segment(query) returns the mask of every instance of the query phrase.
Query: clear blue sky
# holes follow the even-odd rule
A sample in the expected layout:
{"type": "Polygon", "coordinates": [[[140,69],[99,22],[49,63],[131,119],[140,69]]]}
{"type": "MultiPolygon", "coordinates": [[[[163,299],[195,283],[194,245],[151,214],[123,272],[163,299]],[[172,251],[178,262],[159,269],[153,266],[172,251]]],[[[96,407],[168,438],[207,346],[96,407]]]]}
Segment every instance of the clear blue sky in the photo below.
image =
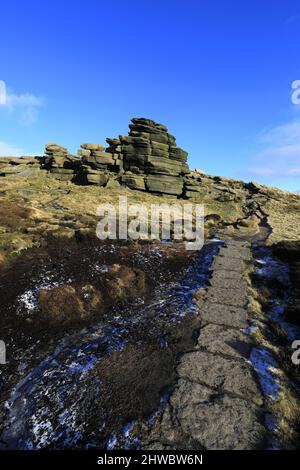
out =
{"type": "Polygon", "coordinates": [[[300,107],[291,103],[291,83],[300,78],[299,46],[300,42],[300,4],[296,1],[251,1],[151,0],[59,0],[9,0],[1,3],[0,52],[0,77],[7,85],[7,104],[0,106],[0,153],[41,153],[46,142],[57,141],[75,152],[81,143],[86,141],[105,143],[105,138],[127,133],[130,117],[148,117],[167,125],[179,145],[188,151],[190,166],[204,169],[207,173],[251,180],[292,190],[300,190],[300,107]]]}

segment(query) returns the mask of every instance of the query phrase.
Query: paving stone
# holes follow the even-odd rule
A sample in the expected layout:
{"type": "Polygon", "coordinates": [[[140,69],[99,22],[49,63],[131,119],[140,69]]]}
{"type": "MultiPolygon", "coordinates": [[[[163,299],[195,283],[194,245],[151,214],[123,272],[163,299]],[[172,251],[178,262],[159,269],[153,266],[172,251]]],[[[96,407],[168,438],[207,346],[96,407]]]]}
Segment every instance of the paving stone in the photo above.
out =
{"type": "Polygon", "coordinates": [[[226,242],[226,246],[231,247],[236,247],[237,249],[244,248],[249,248],[251,245],[248,241],[244,240],[229,240],[227,241],[226,242]]]}
{"type": "Polygon", "coordinates": [[[217,269],[219,270],[212,271],[212,275],[211,279],[230,279],[237,280],[235,281],[240,282],[243,278],[244,280],[244,273],[242,272],[226,270],[222,269],[217,269]]]}
{"type": "Polygon", "coordinates": [[[247,248],[242,248],[238,249],[234,247],[221,247],[219,252],[219,256],[242,259],[248,260],[252,258],[251,251],[247,248]]]}
{"type": "Polygon", "coordinates": [[[200,312],[201,319],[205,322],[228,326],[239,328],[245,328],[249,326],[247,319],[247,310],[242,308],[214,303],[206,302],[200,312]]]}
{"type": "Polygon", "coordinates": [[[256,405],[239,398],[234,398],[223,394],[219,394],[204,386],[196,383],[192,383],[184,380],[180,380],[177,388],[173,394],[170,401],[173,412],[182,429],[183,433],[199,443],[197,447],[203,446],[209,450],[240,450],[263,449],[266,445],[266,433],[259,410],[256,405]]]}
{"type": "Polygon", "coordinates": [[[222,277],[218,277],[213,275],[209,282],[211,286],[219,288],[234,289],[239,289],[240,287],[245,290],[247,287],[247,282],[242,279],[228,278],[226,277],[226,273],[225,271],[223,279],[222,277]]]}
{"type": "Polygon", "coordinates": [[[222,326],[222,325],[209,324],[201,329],[197,343],[197,347],[205,348],[208,352],[218,354],[230,356],[237,358],[243,357],[248,359],[253,345],[249,336],[236,329],[222,326]]]}
{"type": "Polygon", "coordinates": [[[213,286],[208,289],[206,296],[210,302],[215,303],[234,306],[237,307],[245,307],[248,303],[248,301],[246,293],[246,289],[244,289],[240,285],[240,289],[234,288],[236,289],[228,288],[222,288],[213,286]]]}
{"type": "Polygon", "coordinates": [[[233,271],[244,272],[245,270],[245,264],[243,260],[241,259],[234,259],[227,257],[216,257],[213,262],[212,267],[213,271],[214,270],[220,269],[233,271]]]}
{"type": "Polygon", "coordinates": [[[239,361],[235,359],[225,358],[219,355],[201,351],[195,351],[190,353],[186,353],[182,358],[177,370],[179,377],[199,383],[203,383],[208,386],[221,392],[236,395],[248,400],[252,401],[259,405],[263,403],[261,392],[254,376],[253,368],[245,361],[239,361]]]}

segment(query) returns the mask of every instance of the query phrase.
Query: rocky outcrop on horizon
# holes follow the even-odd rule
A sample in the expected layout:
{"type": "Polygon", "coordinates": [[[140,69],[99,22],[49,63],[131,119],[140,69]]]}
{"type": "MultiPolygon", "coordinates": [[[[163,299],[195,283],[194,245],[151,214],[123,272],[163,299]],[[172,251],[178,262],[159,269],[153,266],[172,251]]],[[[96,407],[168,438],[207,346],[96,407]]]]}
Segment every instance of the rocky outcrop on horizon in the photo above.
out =
{"type": "Polygon", "coordinates": [[[0,157],[0,177],[11,176],[29,176],[41,170],[57,180],[67,182],[72,182],[78,185],[94,185],[108,189],[122,186],[164,197],[181,198],[210,205],[214,201],[214,205],[226,205],[226,213],[236,215],[236,207],[253,204],[258,206],[252,212],[259,212],[260,205],[265,203],[268,198],[265,191],[275,191],[284,192],[273,188],[268,188],[264,186],[223,177],[206,175],[202,170],[190,170],[187,161],[188,153],[176,145],[176,138],[169,133],[167,127],[150,119],[142,118],[132,118],[128,135],[121,135],[117,138],[106,138],[107,148],[99,143],[82,143],[76,156],[71,154],[66,147],[51,142],[45,145],[45,156],[19,157],[0,157]],[[252,204],[253,198],[257,201],[252,204]],[[249,196],[252,200],[248,203],[249,196]]]}
{"type": "Polygon", "coordinates": [[[119,148],[123,156],[124,168],[124,174],[122,175],[121,182],[132,189],[138,189],[161,194],[167,194],[181,196],[183,192],[183,176],[189,172],[189,168],[186,162],[188,153],[176,146],[176,141],[175,137],[169,134],[166,127],[151,120],[142,118],[132,118],[132,124],[129,125],[130,131],[128,136],[121,136],[112,142],[111,140],[107,141],[112,145],[113,144],[112,150],[119,148]]]}
{"type": "Polygon", "coordinates": [[[45,155],[42,161],[43,168],[49,170],[51,175],[55,178],[62,181],[72,181],[76,172],[79,168],[80,162],[76,160],[74,156],[70,154],[66,148],[62,146],[58,145],[54,143],[48,143],[45,147],[45,155]]]}
{"type": "MultiPolygon", "coordinates": [[[[55,178],[62,181],[71,181],[80,184],[94,184],[105,187],[110,179],[116,180],[122,185],[132,189],[147,191],[161,195],[183,197],[184,193],[188,197],[198,191],[196,181],[186,177],[190,172],[187,162],[188,153],[176,145],[176,138],[168,133],[167,127],[152,120],[143,118],[133,118],[130,126],[129,136],[121,135],[117,138],[107,138],[108,147],[95,143],[82,143],[76,157],[71,155],[66,148],[55,143],[48,143],[45,147],[45,153],[43,157],[35,157],[35,162],[40,162],[42,169],[47,171],[55,178]]],[[[1,175],[5,176],[6,172],[1,175]]]]}
{"type": "Polygon", "coordinates": [[[69,192],[74,193],[73,200],[83,189],[84,197],[83,204],[87,205],[91,193],[96,197],[114,198],[116,194],[113,190],[129,190],[128,195],[134,198],[150,201],[151,196],[177,199],[180,204],[187,200],[192,202],[204,204],[205,210],[205,219],[207,227],[216,227],[229,230],[237,229],[242,233],[256,233],[261,226],[266,226],[266,219],[272,228],[267,244],[284,240],[299,240],[299,225],[295,216],[299,211],[299,195],[282,190],[240,180],[206,174],[201,170],[190,171],[187,164],[187,152],[176,146],[175,137],[170,134],[165,126],[144,118],[133,118],[130,127],[129,135],[106,139],[108,148],[99,143],[83,143],[75,156],[70,153],[67,148],[51,142],[45,145],[45,156],[25,157],[0,157],[0,182],[6,181],[2,186],[23,184],[28,177],[32,177],[28,184],[36,186],[43,185],[67,184],[69,192]]]}
{"type": "Polygon", "coordinates": [[[81,172],[79,175],[79,182],[86,184],[96,184],[104,187],[107,184],[109,177],[107,176],[108,172],[119,173],[122,167],[122,162],[116,153],[114,154],[109,154],[105,152],[105,147],[100,144],[83,143],[77,153],[81,160],[82,165],[81,168],[81,172]]]}

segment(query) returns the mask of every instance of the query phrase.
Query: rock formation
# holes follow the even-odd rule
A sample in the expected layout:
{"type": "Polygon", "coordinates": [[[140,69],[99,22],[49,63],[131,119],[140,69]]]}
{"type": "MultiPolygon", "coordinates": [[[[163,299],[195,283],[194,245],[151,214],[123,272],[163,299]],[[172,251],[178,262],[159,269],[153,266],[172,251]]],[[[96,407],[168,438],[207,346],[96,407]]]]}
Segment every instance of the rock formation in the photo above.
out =
{"type": "Polygon", "coordinates": [[[121,184],[132,189],[147,191],[160,195],[180,197],[184,195],[188,197],[199,191],[197,181],[184,178],[190,173],[187,163],[187,152],[176,146],[176,138],[168,133],[168,129],[164,125],[156,123],[152,120],[143,118],[134,118],[129,126],[130,130],[129,135],[106,139],[108,147],[93,143],[82,143],[76,157],[69,153],[67,148],[52,142],[46,144],[44,157],[27,157],[26,161],[16,158],[8,160],[7,158],[0,161],[0,176],[12,174],[18,174],[24,169],[24,165],[33,165],[47,171],[52,176],[58,180],[75,182],[79,184],[93,184],[110,187],[121,184]],[[18,171],[13,167],[23,164],[18,171]]]}
{"type": "Polygon", "coordinates": [[[12,175],[25,176],[29,176],[29,174],[35,173],[39,171],[40,165],[40,161],[39,157],[0,157],[0,177],[3,177],[12,175]]]}
{"type": "Polygon", "coordinates": [[[175,137],[169,134],[165,126],[144,118],[133,118],[130,127],[129,135],[106,139],[107,147],[94,143],[82,143],[75,157],[64,147],[54,143],[47,143],[44,157],[0,157],[0,177],[26,177],[42,170],[58,180],[75,183],[79,185],[97,185],[108,189],[117,188],[121,185],[128,188],[166,197],[179,198],[204,204],[207,212],[206,222],[213,225],[218,217],[219,223],[234,224],[241,229],[256,229],[264,217],[268,216],[273,229],[269,239],[274,242],[285,238],[288,231],[290,239],[298,239],[299,226],[295,222],[290,205],[297,204],[298,196],[256,184],[206,174],[201,170],[190,171],[187,164],[187,152],[176,146],[175,137]],[[282,212],[282,204],[286,208],[282,212]]]}
{"type": "Polygon", "coordinates": [[[105,152],[105,147],[99,144],[93,144],[83,143],[78,151],[78,155],[81,159],[82,165],[80,182],[92,184],[97,184],[104,187],[108,181],[109,177],[107,176],[107,172],[120,173],[121,161],[117,153],[109,153],[105,152]]]}
{"type": "MultiPolygon", "coordinates": [[[[161,195],[181,197],[185,192],[185,177],[190,171],[186,162],[188,153],[176,146],[176,138],[168,133],[168,129],[164,125],[156,123],[152,120],[143,118],[134,118],[129,126],[130,130],[129,135],[125,136],[120,135],[119,138],[107,138],[108,148],[99,144],[83,143],[77,153],[77,158],[71,155],[65,147],[52,143],[46,145],[43,163],[43,168],[48,170],[57,179],[68,181],[75,181],[81,184],[96,184],[102,186],[106,186],[111,178],[117,178],[121,184],[132,189],[147,191],[161,195]]],[[[194,179],[191,184],[197,185],[194,179]]]]}
{"type": "Polygon", "coordinates": [[[42,160],[42,167],[50,171],[51,175],[55,178],[59,180],[66,181],[70,181],[74,179],[75,175],[79,169],[81,163],[79,159],[70,154],[66,148],[61,146],[54,143],[48,143],[45,147],[45,154],[42,160]]]}
{"type": "Polygon", "coordinates": [[[156,123],[150,119],[140,118],[132,118],[132,124],[129,125],[130,131],[128,136],[119,136],[119,139],[106,139],[110,146],[106,151],[119,154],[123,160],[124,173],[121,178],[121,183],[133,189],[146,190],[156,193],[180,196],[183,192],[183,175],[189,173],[189,169],[186,163],[188,153],[177,147],[175,137],[169,134],[167,129],[164,125],[156,123]]]}

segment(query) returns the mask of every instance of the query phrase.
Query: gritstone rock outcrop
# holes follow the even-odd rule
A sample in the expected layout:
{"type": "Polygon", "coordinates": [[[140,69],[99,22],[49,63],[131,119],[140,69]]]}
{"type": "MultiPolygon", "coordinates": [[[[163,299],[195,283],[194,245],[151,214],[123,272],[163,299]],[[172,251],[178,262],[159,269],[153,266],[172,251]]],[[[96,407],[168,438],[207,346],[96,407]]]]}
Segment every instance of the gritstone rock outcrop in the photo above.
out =
{"type": "MultiPolygon", "coordinates": [[[[117,138],[106,138],[107,148],[99,144],[89,143],[82,143],[76,157],[70,154],[66,148],[54,143],[47,144],[45,148],[45,155],[42,161],[42,168],[47,170],[57,179],[76,182],[80,184],[94,184],[102,186],[106,186],[112,179],[132,189],[147,191],[161,195],[182,197],[185,192],[185,178],[190,172],[187,162],[187,152],[176,146],[176,138],[168,133],[168,129],[164,125],[156,123],[152,120],[143,118],[134,118],[129,126],[130,130],[129,135],[121,135],[117,138]]],[[[194,186],[198,183],[193,181],[194,186]]]]}

